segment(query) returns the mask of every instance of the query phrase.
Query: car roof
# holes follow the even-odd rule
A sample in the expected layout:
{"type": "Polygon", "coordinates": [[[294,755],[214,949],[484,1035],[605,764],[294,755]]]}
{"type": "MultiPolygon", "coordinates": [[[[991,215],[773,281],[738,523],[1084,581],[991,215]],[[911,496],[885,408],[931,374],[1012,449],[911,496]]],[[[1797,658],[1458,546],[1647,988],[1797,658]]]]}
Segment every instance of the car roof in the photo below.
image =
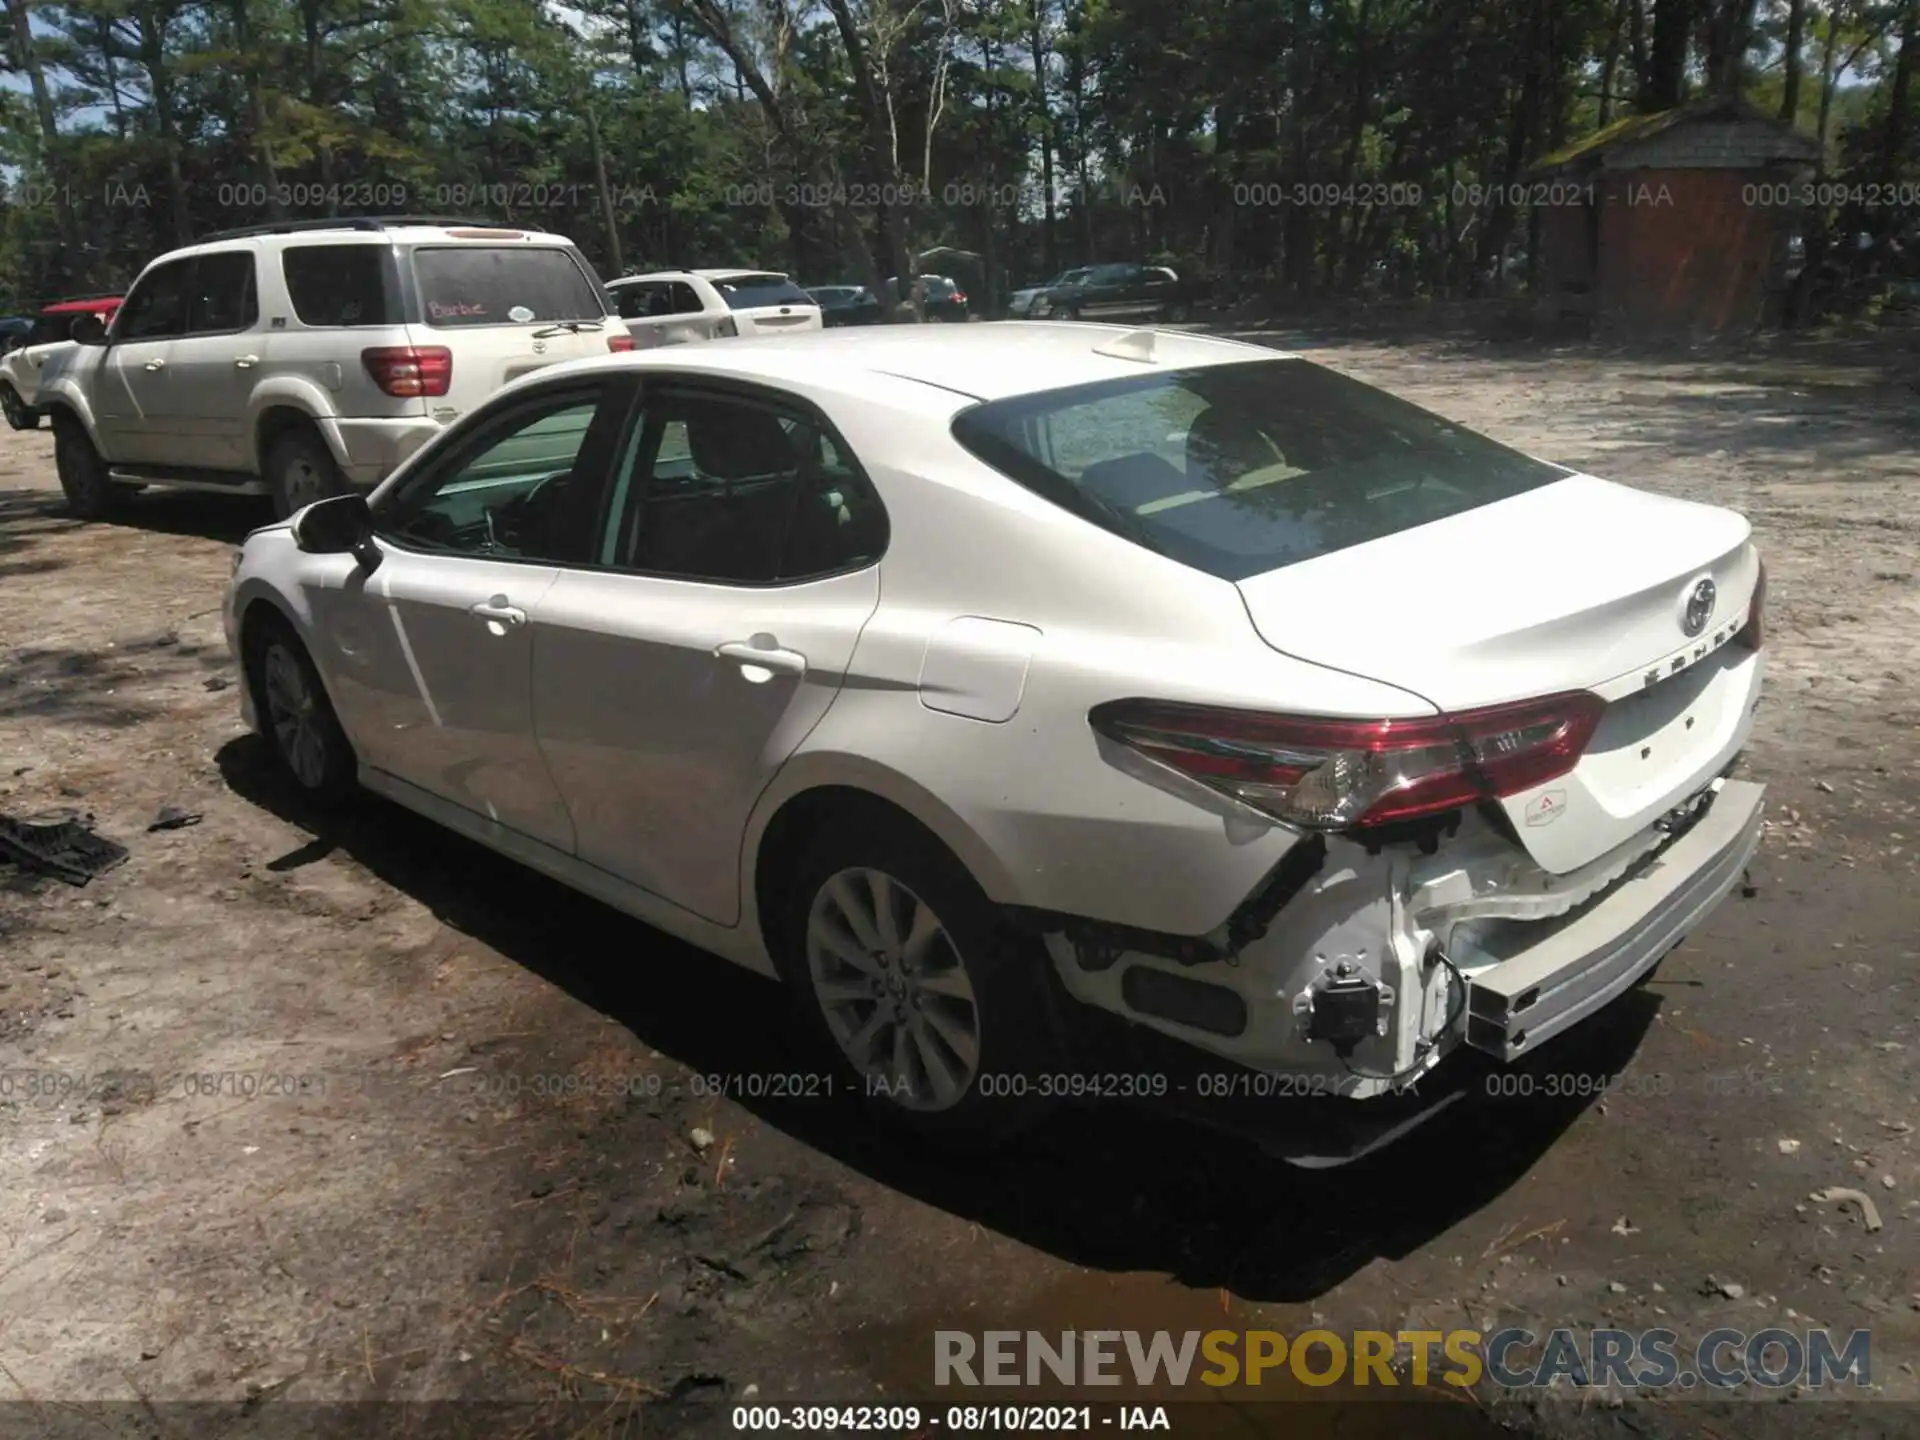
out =
{"type": "Polygon", "coordinates": [[[971,399],[991,400],[1172,369],[1291,357],[1288,353],[1242,342],[1178,331],[1144,331],[1129,327],[1067,322],[1005,322],[964,327],[922,325],[811,330],[792,334],[665,347],[576,362],[582,368],[668,369],[857,395],[870,391],[874,375],[913,381],[971,399]],[[1151,333],[1152,361],[1098,352],[1122,339],[1151,333]]]}
{"type": "Polygon", "coordinates": [[[568,237],[536,226],[486,222],[446,222],[404,219],[378,222],[346,218],[337,223],[307,221],[257,226],[213,234],[193,244],[172,249],[155,257],[154,263],[186,258],[260,241],[282,241],[291,244],[341,245],[361,243],[379,245],[432,243],[436,245],[492,245],[510,237],[533,247],[573,247],[568,237]]]}

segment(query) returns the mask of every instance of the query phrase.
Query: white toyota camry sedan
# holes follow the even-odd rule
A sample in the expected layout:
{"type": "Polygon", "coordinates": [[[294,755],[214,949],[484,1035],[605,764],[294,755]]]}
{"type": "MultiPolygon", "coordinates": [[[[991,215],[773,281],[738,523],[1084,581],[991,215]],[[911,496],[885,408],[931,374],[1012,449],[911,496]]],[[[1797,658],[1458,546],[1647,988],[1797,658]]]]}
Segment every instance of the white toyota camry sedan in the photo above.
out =
{"type": "Polygon", "coordinates": [[[1201,1095],[1261,1084],[1363,1133],[1425,1076],[1520,1062],[1628,991],[1737,884],[1760,836],[1762,787],[1731,777],[1761,692],[1764,571],[1744,518],[1538,461],[1300,357],[1187,333],[1039,324],[827,332],[589,359],[537,371],[437,437],[372,494],[323,501],[246,539],[226,601],[247,716],[315,802],[370,789],[715,954],[782,979],[824,1074],[919,1129],[1002,1132],[1044,1094],[1193,1092],[1162,1074],[1087,1072],[1075,1034],[1119,1032],[1202,1064],[1201,1095]]]}

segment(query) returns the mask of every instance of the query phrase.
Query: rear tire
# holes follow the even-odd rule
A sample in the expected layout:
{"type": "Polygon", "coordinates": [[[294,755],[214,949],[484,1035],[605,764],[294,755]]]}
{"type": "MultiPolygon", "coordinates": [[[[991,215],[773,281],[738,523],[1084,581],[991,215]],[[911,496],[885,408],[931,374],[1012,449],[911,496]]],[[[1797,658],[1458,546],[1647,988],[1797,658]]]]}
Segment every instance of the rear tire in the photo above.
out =
{"type": "Polygon", "coordinates": [[[1038,944],[1015,933],[959,861],[917,828],[882,814],[831,822],[805,844],[773,915],[768,938],[803,1034],[818,1057],[884,1123],[909,1134],[992,1146],[1025,1131],[1051,1108],[1032,1079],[1057,1052],[1052,1001],[1046,987],[1048,957],[1038,944]]]}
{"type": "Polygon", "coordinates": [[[303,797],[318,809],[339,809],[357,793],[357,759],[310,656],[289,625],[277,618],[261,623],[249,636],[246,651],[246,677],[263,734],[303,797]]]}
{"type": "Polygon", "coordinates": [[[0,409],[4,410],[6,422],[15,431],[35,430],[39,428],[41,417],[38,411],[26,406],[11,385],[0,385],[0,409]]]}
{"type": "Polygon", "coordinates": [[[80,518],[89,520],[106,519],[124,508],[130,493],[110,480],[107,465],[78,420],[64,412],[54,416],[56,470],[71,511],[80,518]]]}
{"type": "Polygon", "coordinates": [[[311,429],[288,430],[274,440],[267,451],[265,474],[276,516],[284,520],[306,506],[319,500],[347,493],[348,488],[326,443],[311,429]]]}

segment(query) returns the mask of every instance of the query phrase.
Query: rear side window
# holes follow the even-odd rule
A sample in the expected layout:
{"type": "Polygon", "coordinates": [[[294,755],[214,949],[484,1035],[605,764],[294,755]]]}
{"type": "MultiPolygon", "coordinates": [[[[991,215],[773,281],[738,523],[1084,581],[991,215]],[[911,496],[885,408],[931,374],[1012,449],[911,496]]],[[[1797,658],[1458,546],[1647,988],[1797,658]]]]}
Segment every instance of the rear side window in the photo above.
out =
{"type": "Polygon", "coordinates": [[[443,328],[581,320],[603,320],[609,312],[599,288],[568,251],[550,246],[470,246],[419,247],[412,261],[420,290],[423,316],[428,325],[443,328]]]}
{"type": "Polygon", "coordinates": [[[1029,395],[974,407],[954,420],[953,434],[970,452],[1034,492],[1143,547],[1231,582],[1432,522],[1548,484],[1569,472],[1516,452],[1379,390],[1303,360],[1275,359],[1194,369],[1029,395]]]}
{"type": "Polygon", "coordinates": [[[382,326],[400,323],[400,308],[396,300],[391,248],[385,244],[299,246],[284,250],[281,261],[283,274],[296,317],[305,325],[319,327],[351,327],[382,326]]]}
{"type": "Polygon", "coordinates": [[[801,413],[736,397],[667,390],[655,392],[617,475],[599,562],[605,566],[674,579],[752,585],[805,581],[872,563],[886,547],[887,519],[878,497],[822,425],[801,413]]]}
{"type": "Polygon", "coordinates": [[[766,274],[731,277],[711,282],[730,308],[735,310],[767,306],[796,305],[814,306],[815,302],[807,293],[785,276],[766,274]]]}

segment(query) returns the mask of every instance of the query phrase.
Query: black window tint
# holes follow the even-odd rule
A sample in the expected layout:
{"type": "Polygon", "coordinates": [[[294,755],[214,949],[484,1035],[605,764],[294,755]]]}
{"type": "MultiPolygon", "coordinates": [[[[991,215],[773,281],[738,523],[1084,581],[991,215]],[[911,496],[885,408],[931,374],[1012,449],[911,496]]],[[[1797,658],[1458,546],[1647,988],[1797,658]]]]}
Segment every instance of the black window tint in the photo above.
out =
{"type": "Polygon", "coordinates": [[[1567,474],[1378,390],[1303,360],[1264,360],[1196,369],[1035,394],[975,407],[956,418],[953,434],[972,453],[1038,494],[1144,547],[1219,577],[1234,581],[1441,519],[1551,483],[1567,474]]]}
{"type": "Polygon", "coordinates": [[[118,313],[114,336],[117,341],[145,340],[169,337],[181,333],[185,327],[191,271],[194,261],[188,259],[168,263],[153,270],[137,284],[118,313]]]}
{"type": "Polygon", "coordinates": [[[249,250],[201,255],[195,262],[187,326],[188,333],[215,333],[237,331],[250,327],[258,317],[255,281],[254,257],[249,250]]]}
{"type": "Polygon", "coordinates": [[[649,314],[650,286],[631,284],[611,288],[610,293],[614,296],[619,316],[627,319],[642,318],[649,314]]]}
{"type": "Polygon", "coordinates": [[[731,397],[665,392],[651,402],[616,485],[600,562],[618,568],[684,579],[746,584],[796,581],[837,572],[877,559],[884,548],[887,524],[877,496],[818,424],[797,414],[731,397]]]}
{"type": "Polygon", "coordinates": [[[812,299],[787,277],[774,274],[756,274],[728,278],[711,282],[730,309],[740,309],[786,305],[814,305],[812,299]]]}
{"type": "Polygon", "coordinates": [[[568,388],[518,404],[379,508],[375,523],[379,533],[413,549],[490,558],[582,563],[590,557],[594,522],[605,475],[603,435],[618,423],[606,384],[568,388]]]}
{"type": "Polygon", "coordinates": [[[413,255],[426,323],[434,328],[603,319],[606,313],[598,288],[570,253],[551,246],[470,246],[421,247],[413,255]]]}
{"type": "Polygon", "coordinates": [[[42,317],[34,321],[25,338],[24,344],[30,346],[64,341],[70,338],[70,328],[75,316],[63,315],[42,317]]]}
{"type": "Polygon", "coordinates": [[[320,327],[384,326],[399,322],[399,307],[395,301],[392,250],[386,245],[362,244],[354,245],[319,245],[292,247],[282,252],[282,271],[296,317],[304,325],[320,327]]]}
{"type": "Polygon", "coordinates": [[[697,314],[703,312],[705,307],[697,292],[686,282],[672,282],[670,286],[671,299],[670,306],[671,313],[688,314],[697,314]]]}

